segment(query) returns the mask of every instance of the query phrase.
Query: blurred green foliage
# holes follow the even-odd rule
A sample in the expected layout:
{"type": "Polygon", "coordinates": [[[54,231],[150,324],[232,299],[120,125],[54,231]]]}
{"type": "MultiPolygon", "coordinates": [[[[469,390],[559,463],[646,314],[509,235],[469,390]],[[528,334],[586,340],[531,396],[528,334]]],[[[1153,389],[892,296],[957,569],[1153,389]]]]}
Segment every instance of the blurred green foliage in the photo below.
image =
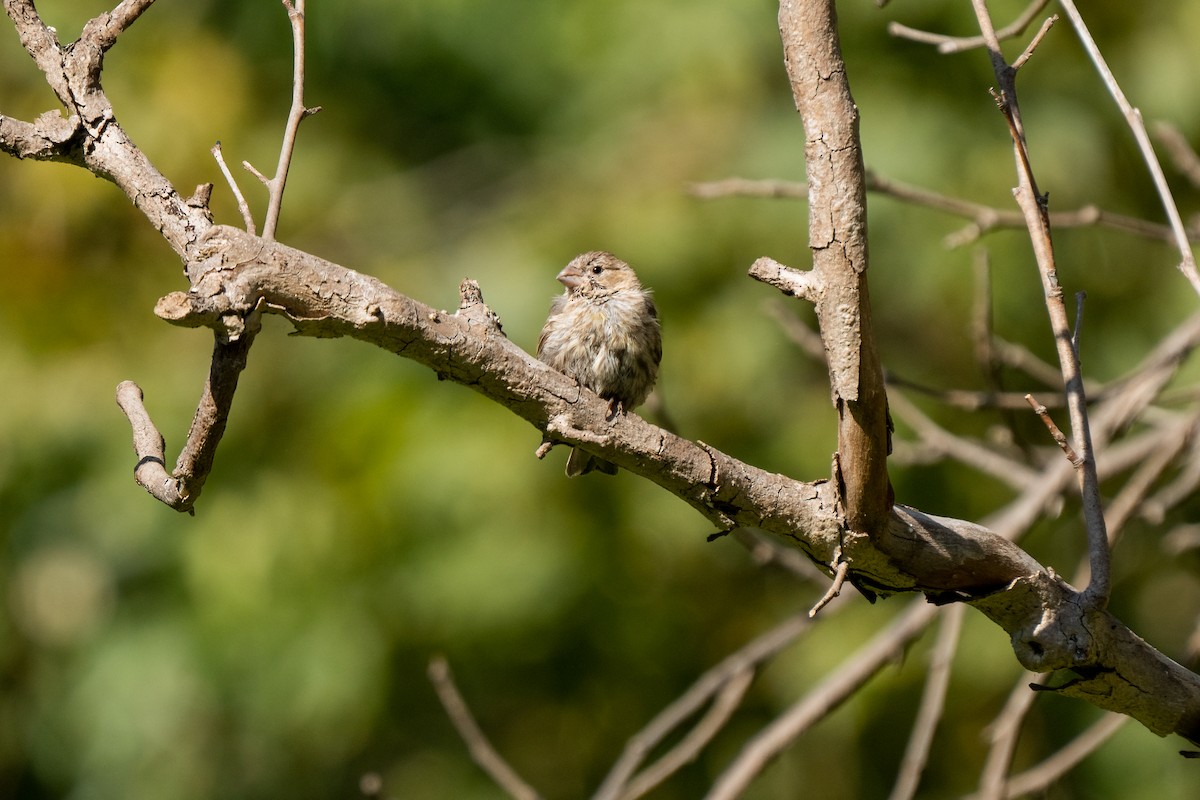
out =
{"type": "MultiPolygon", "coordinates": [[[[536,461],[537,433],[504,411],[414,365],[352,342],[294,339],[272,319],[254,349],[214,471],[193,519],[158,506],[132,483],[128,428],[111,400],[118,381],[137,379],[173,454],[186,431],[212,346],[204,332],[166,327],[150,313],[157,297],[185,286],[178,262],[114,187],[68,166],[1,160],[0,172],[0,666],[0,796],[23,798],[353,798],[362,774],[378,773],[388,798],[494,798],[501,792],[473,766],[424,677],[430,655],[445,653],[483,727],[514,766],[549,797],[580,797],[596,787],[628,738],[711,664],[824,591],[755,564],[732,540],[706,544],[707,524],[677,499],[630,475],[566,481],[560,451],[536,461]]],[[[476,278],[514,341],[532,349],[561,265],[581,250],[615,250],[655,289],[666,330],[661,395],[681,433],[803,480],[826,475],[835,436],[824,371],[801,356],[766,309],[778,299],[744,272],[762,254],[803,267],[807,243],[803,203],[746,199],[693,200],[687,184],[734,175],[803,179],[802,135],[783,71],[773,3],[696,0],[552,2],[456,0],[421,3],[310,3],[307,100],[325,109],[302,127],[279,235],[285,242],[373,275],[425,302],[453,309],[462,277],[476,278]]],[[[156,4],[109,53],[104,81],[126,130],[182,192],[212,181],[218,221],[240,219],[208,149],[220,139],[227,159],[272,171],[289,96],[291,44],[285,14],[275,0],[199,0],[156,4]]],[[[993,80],[983,52],[949,56],[886,35],[888,20],[964,36],[975,32],[968,3],[934,0],[879,10],[862,0],[841,4],[843,39],[869,167],[890,177],[1007,208],[1014,176],[1008,135],[986,91],[993,80]]],[[[945,250],[941,240],[962,222],[885,198],[871,198],[872,300],[887,369],[937,387],[982,387],[969,339],[975,248],[945,250]]],[[[1158,221],[1163,214],[1125,126],[1064,21],[1052,31],[1021,75],[1022,100],[1040,183],[1061,210],[1089,203],[1158,221]]],[[[1084,365],[1097,380],[1121,375],[1196,305],[1169,246],[1088,229],[1058,233],[1063,285],[1088,292],[1084,365]]],[[[883,797],[893,782],[925,676],[929,637],[771,766],[748,797],[883,797]]],[[[1109,0],[1084,8],[1115,73],[1148,120],[1167,119],[1200,141],[1200,5],[1179,0],[1143,7],[1109,0]]],[[[746,739],[886,623],[907,600],[868,604],[859,598],[770,665],[725,733],[653,797],[697,798],[746,739]]],[[[986,749],[986,727],[1021,676],[1002,631],[970,613],[922,797],[952,797],[973,790],[986,749]]],[[[1158,530],[1135,522],[1118,550],[1117,611],[1164,652],[1181,659],[1200,599],[1195,562],[1166,562],[1158,530]]],[[[1194,798],[1200,779],[1166,742],[1131,723],[1051,792],[1051,797],[1194,798]]],[[[1053,353],[1028,242],[1019,231],[988,235],[997,333],[1048,357],[1053,353]]],[[[973,519],[1001,505],[1008,490],[957,465],[895,466],[897,498],[932,512],[973,519]]],[[[0,38],[0,111],[27,120],[55,104],[5,20],[0,38]]],[[[1039,697],[1018,751],[1018,768],[1034,763],[1098,716],[1091,706],[1039,697]]],[[[1069,573],[1083,544],[1072,507],[1026,540],[1034,554],[1069,573]]],[[[65,42],[109,4],[100,0],[43,0],[38,7],[65,42]]],[[[916,398],[952,430],[983,435],[999,417],[949,412],[916,398]]],[[[1171,171],[1184,211],[1196,211],[1196,193],[1171,171]]],[[[260,187],[245,173],[239,179],[262,219],[260,187]]],[[[992,2],[997,21],[1014,17],[1022,2],[992,2]]]]}

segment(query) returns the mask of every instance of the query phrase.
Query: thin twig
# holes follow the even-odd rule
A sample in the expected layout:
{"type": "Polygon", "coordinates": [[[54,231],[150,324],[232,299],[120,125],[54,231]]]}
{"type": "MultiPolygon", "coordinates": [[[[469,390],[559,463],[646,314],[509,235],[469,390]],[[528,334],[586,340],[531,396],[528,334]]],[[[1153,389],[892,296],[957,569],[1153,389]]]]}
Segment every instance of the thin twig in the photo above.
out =
{"type": "Polygon", "coordinates": [[[305,0],[281,0],[289,16],[293,37],[293,87],[292,100],[274,177],[268,179],[247,163],[243,164],[266,185],[269,195],[268,207],[263,227],[263,238],[269,240],[275,239],[283,197],[299,125],[306,118],[320,111],[320,107],[307,108],[304,101],[305,61],[305,0]]]}
{"type": "MultiPolygon", "coordinates": [[[[1184,361],[1200,344],[1200,315],[1192,315],[1164,338],[1129,374],[1137,379],[1126,378],[1113,382],[1118,388],[1098,406],[1094,415],[1094,434],[1097,447],[1104,447],[1118,431],[1124,430],[1132,421],[1142,415],[1176,374],[1184,361]]],[[[1006,506],[987,516],[981,523],[1001,536],[1014,540],[1024,533],[1063,490],[1074,473],[1074,467],[1066,460],[1055,459],[1047,465],[1042,477],[1006,506]]]]}
{"type": "Polygon", "coordinates": [[[232,341],[220,335],[216,335],[209,373],[188,434],[173,471],[169,474],[165,471],[162,439],[142,404],[142,393],[135,383],[125,381],[117,388],[117,401],[129,420],[133,431],[135,451],[138,459],[134,477],[151,495],[175,510],[191,514],[213,465],[217,448],[224,433],[241,372],[245,369],[249,351],[260,326],[259,311],[250,315],[240,336],[232,341]]]}
{"type": "MultiPolygon", "coordinates": [[[[940,53],[949,54],[978,48],[987,44],[983,36],[965,37],[956,37],[923,31],[893,22],[888,24],[888,31],[891,35],[922,43],[936,45],[940,53]]],[[[1021,35],[1032,21],[1042,10],[1050,0],[1034,0],[1014,22],[996,32],[997,38],[1002,40],[1021,35]]]]}
{"type": "Polygon", "coordinates": [[[1072,465],[1077,468],[1081,465],[1082,459],[1075,451],[1065,434],[1060,430],[1048,413],[1046,406],[1039,403],[1032,394],[1026,394],[1025,398],[1028,404],[1044,423],[1054,441],[1062,450],[1072,465]]]}
{"type": "Polygon", "coordinates": [[[981,776],[978,800],[1001,800],[1004,796],[1005,785],[1022,723],[1037,696],[1029,687],[1030,683],[1042,683],[1047,676],[1025,672],[1017,681],[1004,707],[990,726],[991,744],[981,776]]]}
{"type": "MultiPolygon", "coordinates": [[[[957,389],[942,389],[915,382],[889,371],[887,378],[888,386],[909,390],[931,398],[942,404],[971,411],[987,409],[1014,410],[1027,408],[1025,393],[1011,392],[976,391],[957,389]]],[[[1061,397],[1048,398],[1047,407],[1060,408],[1066,403],[1061,397]]]]}
{"type": "Polygon", "coordinates": [[[751,671],[792,643],[810,627],[811,623],[806,615],[798,613],[756,638],[701,675],[683,695],[662,711],[644,728],[631,738],[594,796],[594,800],[613,800],[624,796],[636,771],[648,753],[727,686],[742,672],[751,671]]]}
{"type": "Polygon", "coordinates": [[[1125,716],[1107,713],[1054,754],[1037,765],[1008,779],[1005,794],[1006,799],[1038,795],[1044,792],[1055,782],[1103,744],[1130,719],[1125,716]]]}
{"type": "Polygon", "coordinates": [[[1125,482],[1120,491],[1109,504],[1106,510],[1106,523],[1109,532],[1110,546],[1115,543],[1126,522],[1140,507],[1149,502],[1147,498],[1154,484],[1184,449],[1189,446],[1196,434],[1200,418],[1195,415],[1177,425],[1164,426],[1160,436],[1160,443],[1140,464],[1138,468],[1125,482]]]}
{"type": "MultiPolygon", "coordinates": [[[[975,291],[972,312],[972,324],[971,328],[975,357],[988,390],[997,395],[1004,392],[1005,382],[993,318],[993,282],[988,250],[982,246],[974,250],[973,265],[975,291]]],[[[1018,422],[1018,416],[1013,409],[1000,408],[999,416],[1013,442],[1028,461],[1032,460],[1032,449],[1018,422]]]]}
{"type": "Polygon", "coordinates": [[[1032,39],[1029,44],[1018,58],[1013,61],[1012,68],[1018,70],[1030,59],[1045,36],[1058,19],[1058,15],[1053,15],[1047,18],[1032,39]]]}
{"type": "Polygon", "coordinates": [[[754,668],[745,667],[733,675],[714,699],[708,711],[680,742],[650,766],[631,779],[627,788],[620,796],[621,800],[635,800],[650,792],[686,764],[692,761],[726,724],[733,713],[739,706],[755,675],[754,668]]]}
{"type": "MultiPolygon", "coordinates": [[[[946,195],[884,177],[867,171],[867,191],[971,220],[969,228],[947,236],[944,242],[951,249],[976,241],[983,235],[994,230],[1023,227],[1026,223],[1021,213],[946,195]]],[[[1172,244],[1176,240],[1172,229],[1168,226],[1100,209],[1090,204],[1074,210],[1050,212],[1052,226],[1060,229],[1090,227],[1099,227],[1172,244]]],[[[692,195],[702,199],[743,196],[750,197],[805,200],[807,196],[807,183],[770,179],[728,178],[716,181],[693,184],[690,188],[692,195]]],[[[1200,238],[1194,231],[1193,238],[1200,238]]]]}
{"type": "Polygon", "coordinates": [[[1200,436],[1196,436],[1196,430],[1194,426],[1189,433],[1190,451],[1184,467],[1177,476],[1142,504],[1140,511],[1143,518],[1154,525],[1161,525],[1168,510],[1187,499],[1193,494],[1200,483],[1200,436]]]}
{"type": "Polygon", "coordinates": [[[848,574],[849,564],[846,560],[839,560],[834,574],[832,583],[826,592],[808,612],[808,617],[813,618],[826,606],[833,600],[839,596],[848,574]]]}
{"type": "Polygon", "coordinates": [[[1184,224],[1148,134],[1140,111],[1130,104],[1113,75],[1075,5],[1074,0],[1060,0],[1061,7],[1074,28],[1105,85],[1124,116],[1136,140],[1170,223],[1181,258],[1179,268],[1196,292],[1200,294],[1200,277],[1184,224]]]}
{"type": "Polygon", "coordinates": [[[1084,604],[1091,608],[1103,609],[1107,604],[1110,592],[1110,556],[1101,503],[1088,415],[1086,394],[1077,350],[1071,339],[1071,330],[1063,299],[1063,291],[1058,281],[1054,249],[1051,238],[1046,196],[1039,191],[1034,175],[1016,93],[1016,68],[1005,63],[985,0],[971,0],[982,34],[987,41],[987,47],[1000,90],[993,95],[1010,129],[1017,163],[1018,185],[1014,195],[1024,216],[1034,251],[1063,376],[1073,439],[1073,445],[1091,566],[1091,579],[1082,595],[1084,604]]]}
{"type": "Polygon", "coordinates": [[[1192,183],[1193,187],[1200,189],[1200,157],[1177,127],[1169,123],[1160,122],[1155,125],[1155,132],[1167,153],[1175,164],[1176,168],[1192,183]]]}
{"type": "Polygon", "coordinates": [[[1076,315],[1071,337],[1071,345],[1076,351],[1078,357],[1079,342],[1082,325],[1084,305],[1086,298],[1086,291],[1080,291],[1076,293],[1076,315]]]}
{"type": "Polygon", "coordinates": [[[246,231],[251,234],[255,234],[256,230],[251,210],[234,177],[224,160],[220,143],[218,140],[210,150],[233,193],[244,222],[246,231]]]}
{"type": "Polygon", "coordinates": [[[919,599],[910,603],[905,611],[888,627],[878,633],[862,648],[795,704],[749,741],[734,760],[721,774],[707,796],[708,800],[732,800],[740,795],[763,769],[801,734],[835,709],[903,651],[922,632],[940,609],[919,599]]]}
{"type": "Polygon", "coordinates": [[[1038,473],[1023,464],[1000,454],[972,440],[952,434],[938,425],[924,413],[901,392],[890,393],[890,406],[893,414],[912,428],[920,436],[922,443],[947,456],[996,478],[1019,490],[1025,488],[1030,482],[1038,479],[1038,473]]]}
{"type": "Polygon", "coordinates": [[[954,654],[958,646],[965,609],[964,604],[951,605],[941,616],[938,636],[930,655],[930,663],[921,703],[898,775],[888,800],[908,800],[915,796],[921,776],[927,762],[937,724],[942,715],[954,654]]]}
{"type": "Polygon", "coordinates": [[[432,658],[426,672],[450,720],[466,744],[473,759],[504,791],[517,800],[539,800],[540,795],[515,772],[492,746],[479,726],[454,682],[450,668],[445,658],[439,656],[432,658]]]}
{"type": "Polygon", "coordinates": [[[745,528],[737,528],[732,533],[732,537],[746,548],[754,562],[760,567],[775,566],[796,578],[808,582],[825,581],[825,576],[810,559],[805,556],[796,548],[787,546],[770,538],[758,530],[745,528]]]}

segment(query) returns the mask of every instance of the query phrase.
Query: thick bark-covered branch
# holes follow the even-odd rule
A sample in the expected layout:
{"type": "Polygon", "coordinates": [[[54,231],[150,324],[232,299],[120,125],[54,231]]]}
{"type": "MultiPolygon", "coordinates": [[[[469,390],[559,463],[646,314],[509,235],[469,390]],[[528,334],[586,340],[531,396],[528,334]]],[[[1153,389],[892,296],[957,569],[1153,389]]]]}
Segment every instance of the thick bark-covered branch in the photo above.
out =
{"type": "Polygon", "coordinates": [[[837,479],[850,530],[875,533],[885,525],[893,498],[886,467],[890,436],[885,387],[873,332],[866,274],[868,264],[865,172],[858,129],[858,116],[841,57],[836,15],[833,0],[781,0],[779,24],[787,70],[795,102],[804,124],[809,196],[809,236],[816,310],[827,355],[832,391],[839,418],[837,479]]]}
{"type": "Polygon", "coordinates": [[[538,361],[508,339],[473,282],[463,283],[461,308],[451,314],[413,300],[373,278],[294,249],[221,225],[200,245],[199,260],[187,265],[194,289],[165,297],[157,313],[176,324],[222,329],[258,308],[287,317],[299,332],[315,336],[356,338],[422,363],[439,375],[483,394],[559,440],[582,447],[656,483],[685,500],[719,527],[758,527],[787,540],[832,571],[837,553],[850,565],[851,581],[868,593],[922,592],[937,602],[964,600],[979,608],[1009,633],[1018,659],[1035,671],[1072,670],[1078,677],[1062,685],[1061,692],[1134,717],[1159,734],[1173,732],[1200,741],[1200,678],[1158,653],[1105,611],[1084,608],[1074,590],[1057,579],[1016,545],[984,527],[896,505],[885,528],[873,538],[845,528],[834,486],[828,481],[802,482],[758,469],[702,443],[681,438],[631,414],[608,421],[607,402],[538,361]]]}

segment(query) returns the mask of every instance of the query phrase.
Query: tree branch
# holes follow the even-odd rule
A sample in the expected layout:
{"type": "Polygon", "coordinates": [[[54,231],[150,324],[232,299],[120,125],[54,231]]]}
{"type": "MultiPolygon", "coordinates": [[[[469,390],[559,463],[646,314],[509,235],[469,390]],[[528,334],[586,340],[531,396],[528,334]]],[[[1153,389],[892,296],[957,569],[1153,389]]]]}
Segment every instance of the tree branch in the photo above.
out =
{"type": "Polygon", "coordinates": [[[829,714],[885,666],[899,656],[904,650],[924,629],[938,609],[914,602],[887,628],[880,632],[855,656],[747,743],[733,762],[721,773],[705,800],[731,800],[741,795],[754,777],[802,732],[829,714]]]}
{"type": "Polygon", "coordinates": [[[1164,211],[1170,223],[1181,258],[1178,267],[1196,292],[1200,294],[1200,275],[1182,219],[1152,145],[1140,112],[1130,104],[1113,75],[1072,0],[1061,0],[1060,5],[1075,30],[1103,81],[1122,113],[1133,134],[1163,205],[1164,211]]]}
{"type": "Polygon", "coordinates": [[[780,0],[779,26],[792,94],[805,130],[805,157],[809,178],[809,245],[813,258],[812,278],[807,281],[816,286],[816,310],[826,351],[834,402],[839,415],[837,475],[838,492],[850,531],[875,534],[885,526],[893,499],[886,463],[890,442],[890,424],[883,378],[874,336],[867,286],[867,230],[865,175],[858,129],[858,112],[851,95],[840,48],[836,14],[833,1],[780,0]]]}
{"type": "Polygon", "coordinates": [[[483,733],[454,682],[448,662],[443,657],[435,657],[429,664],[427,673],[449,717],[466,744],[473,759],[489,776],[515,800],[539,800],[540,794],[525,782],[494,748],[483,733]]]}
{"type": "Polygon", "coordinates": [[[810,629],[811,623],[806,615],[798,613],[753,640],[701,675],[683,695],[657,715],[649,724],[630,739],[621,755],[594,796],[594,800],[614,800],[639,796],[642,792],[634,792],[635,788],[650,790],[649,781],[635,777],[635,772],[649,752],[707,703],[718,704],[720,694],[731,686],[745,688],[742,684],[752,678],[758,667],[781,651],[810,629]]]}
{"type": "Polygon", "coordinates": [[[304,119],[321,111],[320,107],[306,107],[304,99],[305,69],[305,0],[282,0],[291,24],[293,36],[293,89],[292,100],[275,174],[271,179],[262,179],[269,192],[268,208],[263,228],[263,238],[274,239],[277,227],[285,188],[299,125],[304,119]]]}
{"type": "MultiPolygon", "coordinates": [[[[995,95],[998,106],[1007,122],[1013,142],[1019,183],[1013,194],[1025,218],[1040,275],[1064,381],[1075,451],[1091,567],[1091,577],[1084,594],[1085,602],[1101,607],[1107,604],[1110,592],[1110,555],[1101,504],[1088,416],[1086,396],[1077,348],[1063,300],[1063,291],[1058,281],[1055,255],[1047,212],[1047,198],[1038,189],[1031,162],[1015,87],[1016,67],[1006,63],[990,18],[985,0],[972,0],[1000,90],[995,95]]],[[[1019,59],[1024,64],[1036,43],[1036,39],[1019,59]]]]}
{"type": "MultiPolygon", "coordinates": [[[[997,208],[972,201],[947,195],[881,176],[869,170],[866,174],[867,191],[970,220],[969,226],[945,237],[944,242],[950,249],[978,241],[982,236],[995,230],[1026,227],[1024,217],[1019,211],[997,208]]],[[[1175,230],[1168,226],[1086,205],[1077,209],[1049,212],[1053,228],[1099,227],[1145,238],[1170,243],[1176,242],[1175,230]]],[[[694,184],[689,189],[694,196],[704,199],[738,196],[806,200],[808,191],[807,183],[774,179],[746,179],[737,177],[694,184]]],[[[1194,227],[1186,232],[1190,242],[1200,237],[1194,227]]]]}

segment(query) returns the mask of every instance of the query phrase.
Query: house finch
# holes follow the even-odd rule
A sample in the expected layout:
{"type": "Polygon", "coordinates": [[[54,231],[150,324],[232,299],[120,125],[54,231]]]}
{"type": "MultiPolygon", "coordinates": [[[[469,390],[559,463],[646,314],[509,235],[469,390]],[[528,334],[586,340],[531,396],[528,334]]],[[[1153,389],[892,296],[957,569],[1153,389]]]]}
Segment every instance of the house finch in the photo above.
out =
{"type": "MultiPolygon", "coordinates": [[[[656,308],[649,291],[643,288],[631,267],[609,252],[589,252],[575,258],[556,277],[566,287],[563,294],[555,298],[538,341],[537,354],[540,360],[571,377],[609,402],[609,419],[634,408],[644,401],[654,386],[661,357],[661,337],[656,308]]],[[[616,474],[617,466],[573,447],[566,466],[567,476],[582,475],[595,469],[608,474],[616,474]]]]}

